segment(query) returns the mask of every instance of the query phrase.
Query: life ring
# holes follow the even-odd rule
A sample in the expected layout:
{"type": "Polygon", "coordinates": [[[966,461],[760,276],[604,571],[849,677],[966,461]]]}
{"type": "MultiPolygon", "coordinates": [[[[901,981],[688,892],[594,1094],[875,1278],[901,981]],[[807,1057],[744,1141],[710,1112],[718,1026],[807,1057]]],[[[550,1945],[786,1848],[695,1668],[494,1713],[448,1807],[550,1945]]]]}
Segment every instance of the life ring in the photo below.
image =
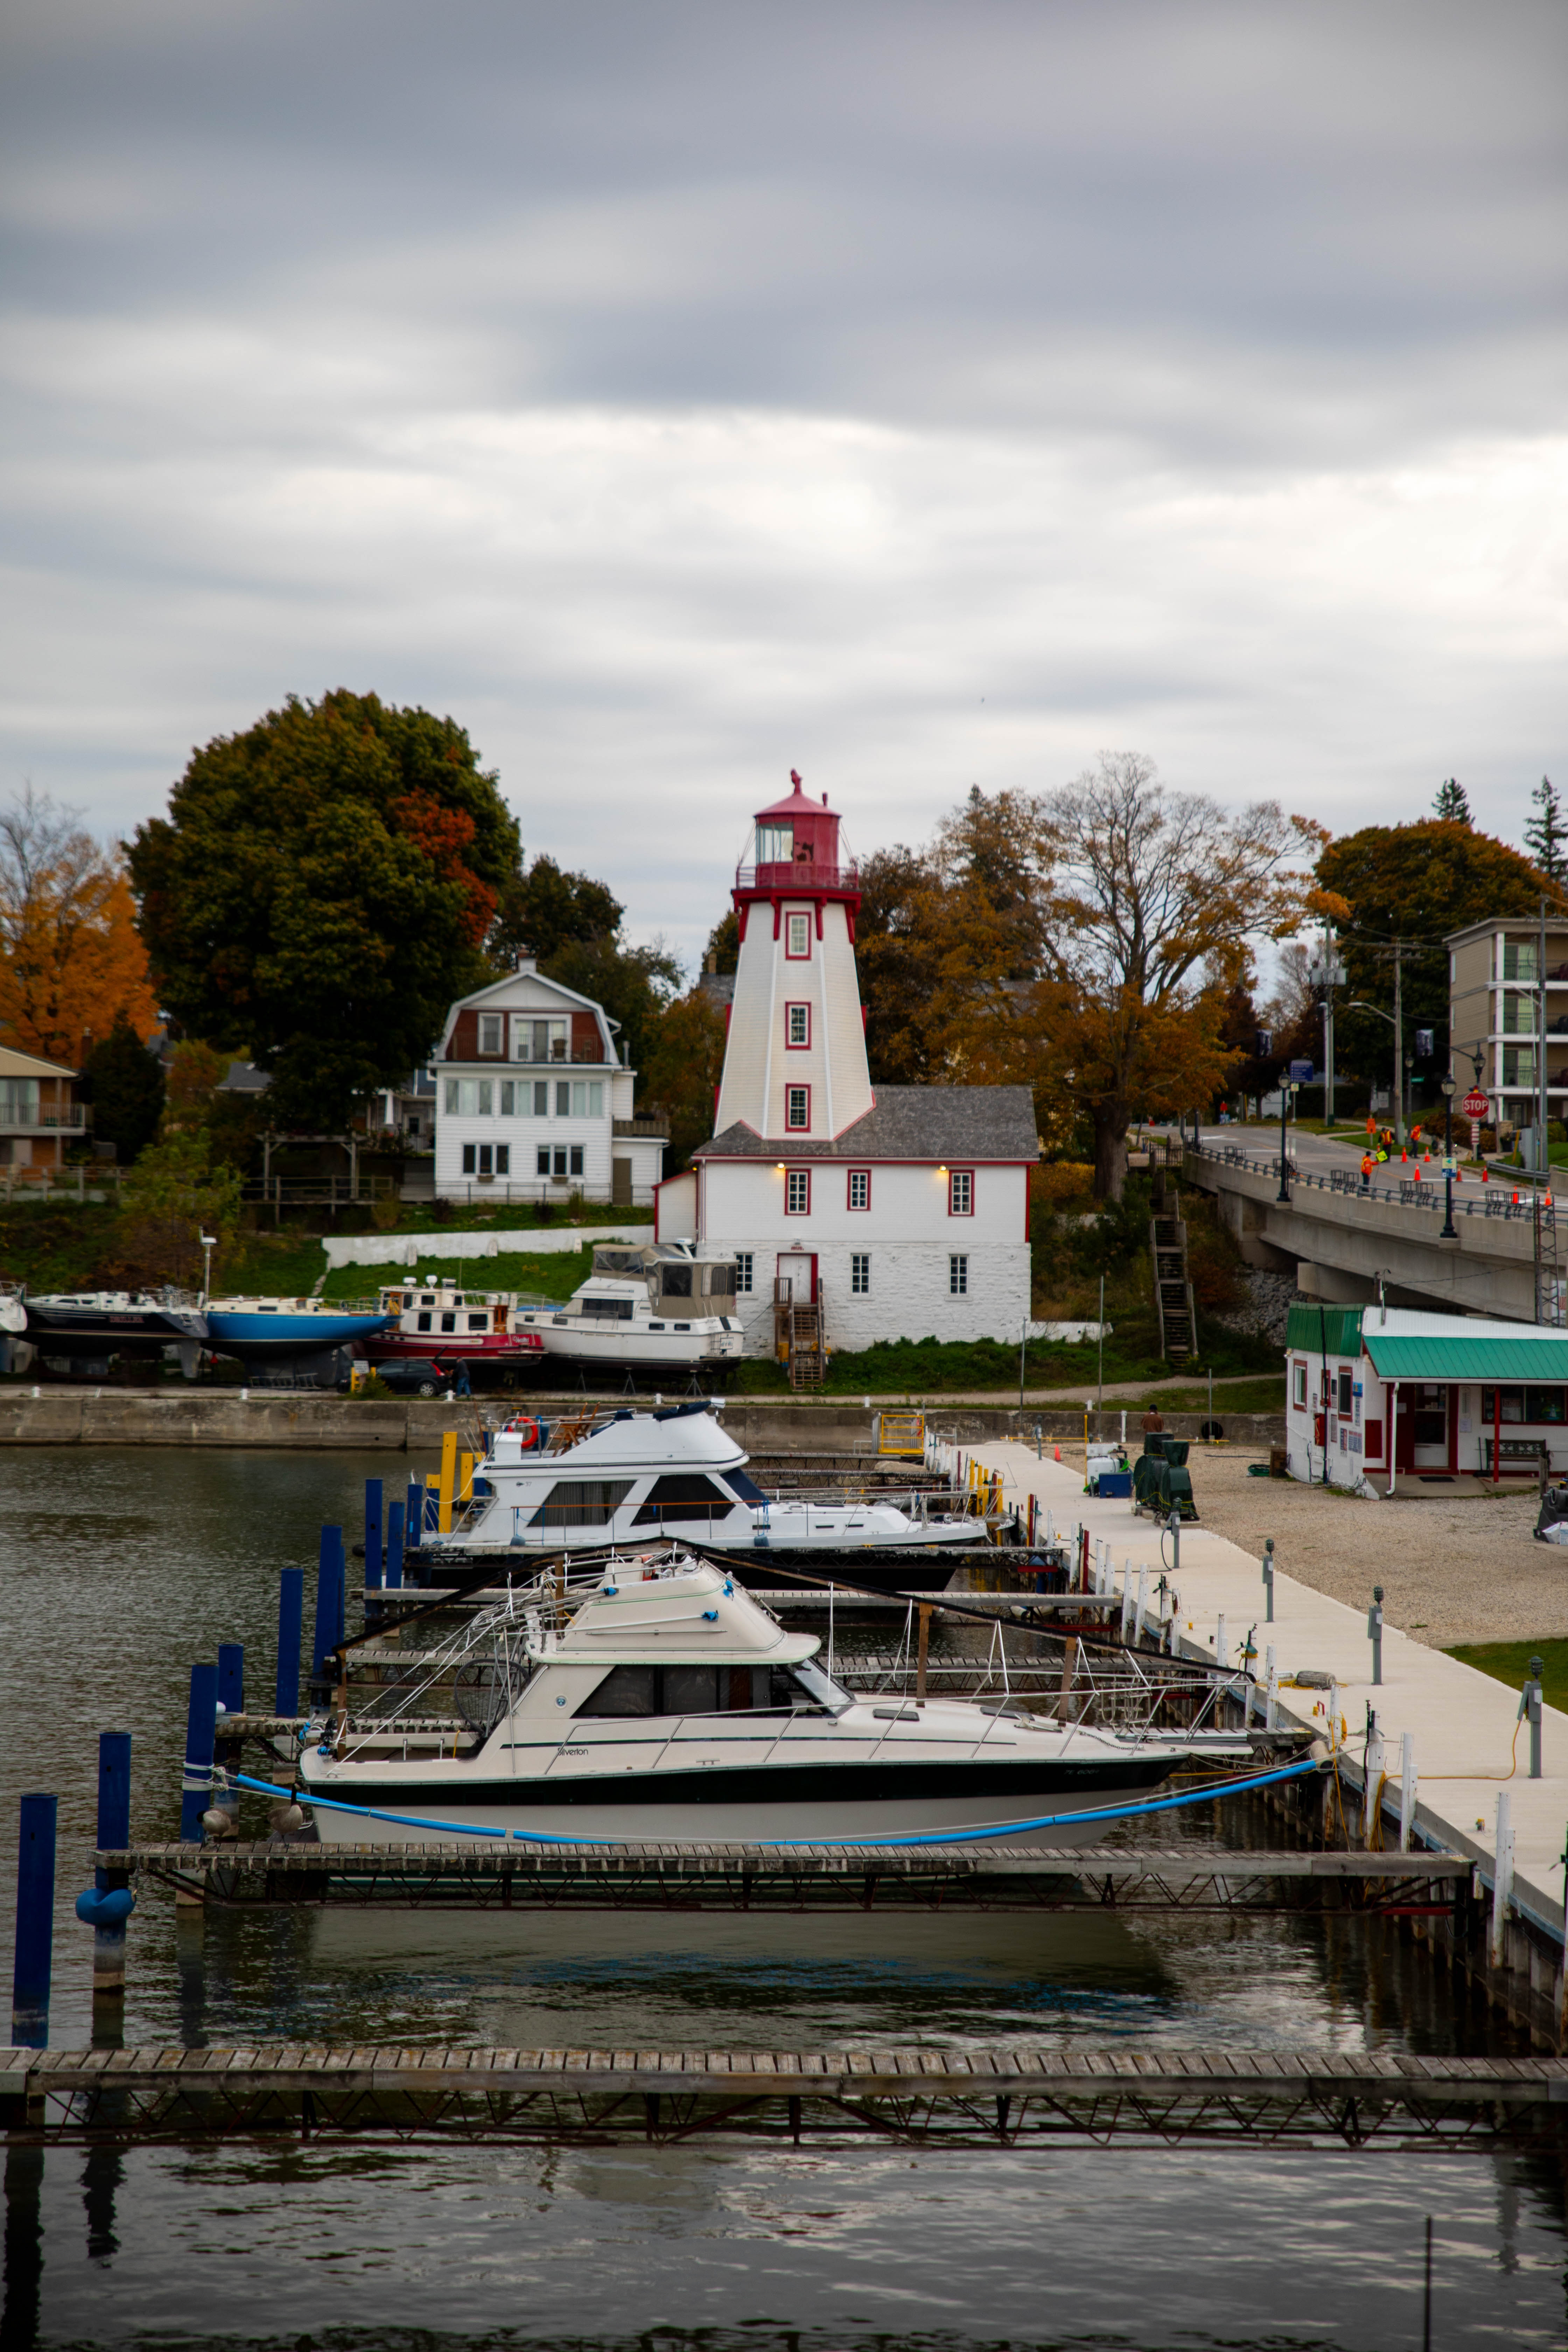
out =
{"type": "Polygon", "coordinates": [[[507,1433],[518,1435],[521,1450],[530,1450],[537,1445],[539,1438],[539,1425],[536,1420],[524,1417],[507,1423],[507,1433]]]}

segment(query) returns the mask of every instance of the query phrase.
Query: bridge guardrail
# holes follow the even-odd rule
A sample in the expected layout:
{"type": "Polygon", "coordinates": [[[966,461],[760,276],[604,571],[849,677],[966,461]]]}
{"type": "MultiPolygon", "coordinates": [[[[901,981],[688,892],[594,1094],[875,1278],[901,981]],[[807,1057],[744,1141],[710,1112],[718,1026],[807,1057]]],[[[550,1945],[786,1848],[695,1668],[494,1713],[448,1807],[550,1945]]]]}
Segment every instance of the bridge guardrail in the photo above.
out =
{"type": "MultiPolygon", "coordinates": [[[[1287,1162],[1289,1181],[1294,1186],[1340,1193],[1363,1201],[1374,1201],[1431,1212],[1442,1205],[1445,1189],[1441,1176],[1419,1180],[1398,1180],[1396,1183],[1363,1185],[1356,1170],[1301,1172],[1293,1162],[1287,1162]]],[[[1495,1178],[1467,1198],[1454,1198],[1455,1215],[1531,1219],[1535,1187],[1527,1181],[1517,1188],[1495,1178]]],[[[1189,1155],[1255,1173],[1277,1182],[1281,1166],[1278,1156],[1266,1160],[1253,1158],[1237,1147],[1187,1143],[1189,1155]]]]}

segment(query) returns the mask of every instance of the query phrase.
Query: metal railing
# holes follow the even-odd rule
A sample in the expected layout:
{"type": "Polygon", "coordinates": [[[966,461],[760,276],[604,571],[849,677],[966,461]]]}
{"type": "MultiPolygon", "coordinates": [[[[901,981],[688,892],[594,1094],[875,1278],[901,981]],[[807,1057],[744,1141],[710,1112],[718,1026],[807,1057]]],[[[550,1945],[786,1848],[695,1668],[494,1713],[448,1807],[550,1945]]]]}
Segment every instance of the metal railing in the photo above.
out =
{"type": "Polygon", "coordinates": [[[825,865],[792,860],[736,866],[736,887],[787,892],[791,889],[858,889],[858,868],[853,865],[825,865]]]}
{"type": "MultiPolygon", "coordinates": [[[[1362,1201],[1374,1201],[1426,1211],[1443,1207],[1445,1185],[1442,1173],[1417,1181],[1399,1178],[1394,1184],[1363,1183],[1356,1171],[1303,1171],[1287,1157],[1287,1179],[1293,1188],[1340,1193],[1362,1201]]],[[[1457,1189],[1453,1205],[1456,1215],[1530,1219],[1537,1183],[1532,1171],[1510,1170],[1492,1177],[1484,1186],[1473,1177],[1471,1197],[1461,1198],[1457,1189]]],[[[1185,1149],[1190,1155],[1279,1181],[1281,1164],[1278,1154],[1267,1159],[1255,1158],[1232,1146],[1193,1145],[1190,1141],[1185,1149]]]]}

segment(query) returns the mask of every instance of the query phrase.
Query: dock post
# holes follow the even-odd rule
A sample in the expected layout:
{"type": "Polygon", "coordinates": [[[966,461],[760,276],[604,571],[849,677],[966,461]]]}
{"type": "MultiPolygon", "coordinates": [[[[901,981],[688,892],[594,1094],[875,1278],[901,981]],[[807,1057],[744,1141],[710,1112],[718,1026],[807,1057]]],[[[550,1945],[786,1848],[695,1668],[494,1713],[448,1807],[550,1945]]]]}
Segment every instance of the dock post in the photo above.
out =
{"type": "Polygon", "coordinates": [[[1504,1957],[1507,1916],[1513,1873],[1513,1835],[1510,1818],[1510,1800],[1508,1790],[1500,1791],[1497,1800],[1496,1824],[1496,1857],[1489,1948],[1492,1966],[1501,1967],[1504,1957]]]}
{"type": "Polygon", "coordinates": [[[1265,1539],[1261,1569],[1266,1605],[1266,1622],[1272,1623],[1274,1620],[1274,1601],[1275,1550],[1274,1539],[1270,1537],[1265,1539]]]}
{"type": "Polygon", "coordinates": [[[1266,1655],[1266,1680],[1265,1727],[1267,1731],[1272,1732],[1278,1728],[1278,1682],[1276,1651],[1274,1645],[1268,1645],[1266,1655]]]}
{"type": "Polygon", "coordinates": [[[34,1792],[21,1795],[11,2039],[14,2046],[47,2046],[51,1978],[58,1802],[54,1793],[34,1792]]]}
{"type": "Polygon", "coordinates": [[[1374,1687],[1382,1685],[1382,1651],[1384,1588],[1379,1585],[1373,1588],[1373,1603],[1368,1612],[1367,1630],[1373,1654],[1372,1682],[1374,1687]]]}
{"type": "Polygon", "coordinates": [[[1226,1618],[1223,1612],[1216,1617],[1215,1649],[1216,1663],[1222,1673],[1226,1669],[1228,1657],[1226,1618]]]}
{"type": "Polygon", "coordinates": [[[1133,1624],[1134,1646],[1141,1646],[1143,1637],[1147,1612],[1150,1571],[1147,1563],[1141,1565],[1133,1624]]]}
{"type": "Polygon", "coordinates": [[[422,1544],[424,1529],[424,1499],[426,1491],[423,1481],[410,1480],[406,1490],[405,1528],[405,1582],[416,1586],[424,1583],[423,1564],[417,1556],[422,1544]]]}
{"type": "Polygon", "coordinates": [[[342,1526],[325,1524],[321,1530],[315,1624],[312,1652],[312,1701],[317,1697],[317,1686],[326,1681],[328,1662],[344,1639],[344,1592],[345,1569],[342,1526]]]}
{"type": "Polygon", "coordinates": [[[279,1637],[274,1709],[279,1717],[295,1717],[300,1713],[300,1668],[302,1631],[303,1570],[299,1569],[285,1569],[281,1575],[279,1611],[279,1637]]]}
{"type": "Polygon", "coordinates": [[[437,1531],[444,1535],[451,1533],[454,1490],[457,1473],[457,1433],[449,1430],[442,1435],[438,1494],[437,1531]]]}
{"type": "MultiPolygon", "coordinates": [[[[216,1699],[226,1717],[244,1714],[244,1645],[226,1643],[218,1646],[216,1699]]],[[[237,1769],[240,1760],[241,1742],[225,1738],[215,1742],[215,1759],[227,1770],[237,1769]]],[[[217,1787],[212,1802],[218,1808],[237,1819],[239,1802],[237,1790],[230,1787],[217,1787]]]]}
{"type": "Polygon", "coordinates": [[[379,1478],[370,1478],[365,1481],[364,1500],[364,1582],[367,1590],[379,1590],[383,1583],[383,1481],[379,1478]]]}
{"type": "Polygon", "coordinates": [[[180,1842],[201,1843],[204,1838],[202,1817],[212,1799],[212,1769],[215,1756],[217,1686],[216,1664],[199,1663],[191,1667],[187,1727],[182,1788],[180,1842]]]}
{"type": "Polygon", "coordinates": [[[1370,1847],[1373,1831],[1380,1815],[1381,1787],[1384,1770],[1384,1745],[1382,1733],[1375,1728],[1375,1717],[1373,1717],[1365,1745],[1363,1762],[1363,1847],[1370,1847]]]}
{"type": "Polygon", "coordinates": [[[384,1585],[387,1590],[402,1589],[404,1573],[404,1502],[395,1499],[388,1505],[384,1585]]]}
{"type": "Polygon", "coordinates": [[[1542,1779],[1542,1658],[1533,1655],[1529,1662],[1529,1677],[1524,1684],[1517,1717],[1528,1719],[1530,1729],[1530,1780],[1542,1779]]]}
{"type": "Polygon", "coordinates": [[[1410,1850],[1415,1821],[1416,1780],[1414,1755],[1414,1734],[1405,1730],[1401,1736],[1401,1797],[1400,1851],[1407,1853],[1410,1850]]]}
{"type": "MultiPolygon", "coordinates": [[[[132,1734],[107,1732],[100,1735],[96,1837],[98,1851],[124,1851],[130,1844],[130,1785],[132,1734]]],[[[99,2039],[99,2003],[119,2004],[124,2000],[126,1929],[124,1918],[94,1924],[92,1981],[95,2042],[99,2039]]],[[[94,1874],[99,1895],[129,1888],[129,1873],[99,1865],[94,1874]]]]}

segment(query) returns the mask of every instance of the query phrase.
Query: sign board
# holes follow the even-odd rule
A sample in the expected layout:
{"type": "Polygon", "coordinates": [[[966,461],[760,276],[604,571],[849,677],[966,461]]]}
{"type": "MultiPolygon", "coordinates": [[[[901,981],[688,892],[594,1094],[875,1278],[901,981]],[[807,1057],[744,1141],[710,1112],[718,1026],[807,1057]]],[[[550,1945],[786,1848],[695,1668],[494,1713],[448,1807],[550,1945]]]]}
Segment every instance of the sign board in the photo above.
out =
{"type": "Polygon", "coordinates": [[[1292,1059],[1289,1066],[1289,1075],[1292,1084],[1312,1082],[1315,1066],[1310,1059],[1292,1059]]]}
{"type": "Polygon", "coordinates": [[[1464,1116],[1474,1121],[1481,1121],[1489,1118],[1490,1108],[1489,1098],[1479,1091],[1473,1090],[1465,1096],[1460,1107],[1464,1116]]]}
{"type": "Polygon", "coordinates": [[[1435,1032],[1431,1027],[1422,1027],[1415,1030],[1415,1055],[1418,1059],[1431,1058],[1434,1053],[1435,1032]]]}

